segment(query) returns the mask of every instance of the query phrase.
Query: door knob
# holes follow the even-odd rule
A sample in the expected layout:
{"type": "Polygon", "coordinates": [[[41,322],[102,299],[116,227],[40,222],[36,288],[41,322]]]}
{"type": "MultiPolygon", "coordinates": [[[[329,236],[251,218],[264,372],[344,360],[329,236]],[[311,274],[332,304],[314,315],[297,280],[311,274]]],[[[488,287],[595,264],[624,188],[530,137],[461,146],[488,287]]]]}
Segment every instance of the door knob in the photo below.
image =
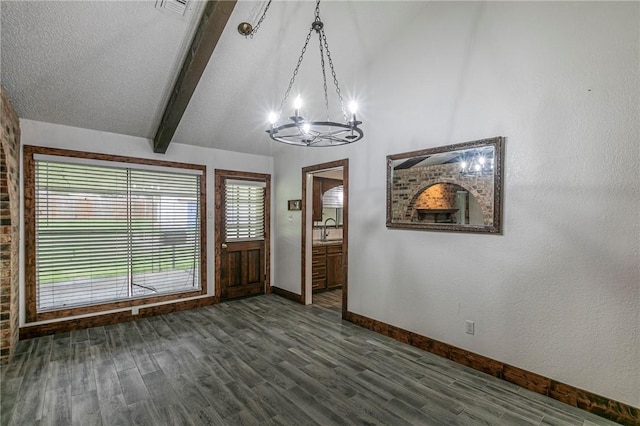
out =
{"type": "Polygon", "coordinates": [[[224,249],[226,249],[228,247],[226,243],[223,243],[221,247],[224,249]]]}

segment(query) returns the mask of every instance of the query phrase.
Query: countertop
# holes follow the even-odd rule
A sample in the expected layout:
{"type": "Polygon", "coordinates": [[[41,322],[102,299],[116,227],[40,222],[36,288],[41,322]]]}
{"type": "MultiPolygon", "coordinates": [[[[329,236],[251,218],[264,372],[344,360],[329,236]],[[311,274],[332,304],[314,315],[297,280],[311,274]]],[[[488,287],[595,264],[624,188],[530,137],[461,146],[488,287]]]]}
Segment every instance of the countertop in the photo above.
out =
{"type": "Polygon", "coordinates": [[[325,241],[319,240],[313,240],[312,242],[312,246],[318,246],[337,245],[341,245],[342,243],[342,239],[330,239],[325,241]]]}

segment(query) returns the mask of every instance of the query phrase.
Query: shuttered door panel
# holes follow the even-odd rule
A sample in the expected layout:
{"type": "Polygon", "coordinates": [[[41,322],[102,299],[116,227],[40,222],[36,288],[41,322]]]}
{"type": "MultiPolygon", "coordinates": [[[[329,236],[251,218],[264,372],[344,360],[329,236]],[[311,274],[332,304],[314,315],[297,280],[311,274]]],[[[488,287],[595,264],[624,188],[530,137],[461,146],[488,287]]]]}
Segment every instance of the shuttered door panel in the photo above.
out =
{"type": "Polygon", "coordinates": [[[225,187],[225,239],[227,242],[232,241],[264,240],[264,219],[265,215],[264,206],[264,200],[265,186],[263,182],[251,182],[227,180],[225,187]]]}
{"type": "Polygon", "coordinates": [[[68,307],[91,305],[150,295],[172,293],[200,289],[200,199],[199,176],[179,173],[42,160],[37,160],[35,165],[36,205],[36,310],[40,312],[68,307]]]}

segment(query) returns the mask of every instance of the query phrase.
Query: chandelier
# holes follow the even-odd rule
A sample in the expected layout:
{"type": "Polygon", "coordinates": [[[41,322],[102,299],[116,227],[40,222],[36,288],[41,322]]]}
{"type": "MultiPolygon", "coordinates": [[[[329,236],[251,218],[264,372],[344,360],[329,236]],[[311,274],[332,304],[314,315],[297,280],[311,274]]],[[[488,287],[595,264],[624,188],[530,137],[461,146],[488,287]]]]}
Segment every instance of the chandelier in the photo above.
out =
{"type": "MultiPolygon", "coordinates": [[[[268,119],[270,126],[266,131],[273,140],[292,145],[313,147],[336,146],[352,143],[362,139],[364,133],[358,126],[363,123],[356,118],[357,104],[353,100],[349,105],[349,115],[347,112],[335,71],[324,28],[324,24],[321,20],[319,10],[320,0],[316,1],[315,18],[307,35],[303,47],[287,89],[281,102],[278,111],[270,113],[268,119]],[[326,114],[326,121],[316,121],[303,117],[300,112],[303,105],[301,95],[296,96],[293,105],[293,115],[289,117],[290,121],[280,125],[280,120],[284,106],[289,96],[305,54],[308,45],[314,31],[318,35],[324,99],[326,114]],[[343,116],[344,122],[331,121],[329,115],[329,101],[327,83],[326,63],[328,63],[339,103],[343,116]]],[[[238,27],[238,31],[243,35],[253,37],[264,18],[271,2],[270,0],[266,6],[263,14],[255,28],[245,22],[241,23],[238,27]]]]}
{"type": "Polygon", "coordinates": [[[460,162],[460,174],[464,176],[468,176],[472,177],[475,176],[492,175],[494,170],[494,157],[480,151],[474,150],[474,152],[469,155],[463,156],[460,162]]]}

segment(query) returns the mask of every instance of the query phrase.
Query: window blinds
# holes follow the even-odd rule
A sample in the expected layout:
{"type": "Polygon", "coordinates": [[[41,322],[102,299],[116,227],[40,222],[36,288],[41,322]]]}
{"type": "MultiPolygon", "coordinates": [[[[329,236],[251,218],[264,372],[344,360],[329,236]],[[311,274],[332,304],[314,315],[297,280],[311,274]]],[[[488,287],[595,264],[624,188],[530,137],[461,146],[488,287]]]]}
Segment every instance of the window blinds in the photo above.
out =
{"type": "Polygon", "coordinates": [[[265,182],[260,182],[226,180],[225,189],[225,237],[226,241],[252,240],[260,240],[264,239],[264,229],[265,225],[264,221],[265,213],[264,201],[265,195],[265,182]]]}
{"type": "Polygon", "coordinates": [[[36,159],[35,171],[36,211],[36,307],[39,312],[67,307],[89,305],[146,296],[200,290],[200,177],[192,173],[181,173],[169,168],[165,170],[147,170],[121,166],[115,167],[92,164],[36,159]]]}
{"type": "Polygon", "coordinates": [[[343,208],[343,185],[340,185],[327,190],[324,194],[322,198],[322,204],[323,208],[343,208]]]}

